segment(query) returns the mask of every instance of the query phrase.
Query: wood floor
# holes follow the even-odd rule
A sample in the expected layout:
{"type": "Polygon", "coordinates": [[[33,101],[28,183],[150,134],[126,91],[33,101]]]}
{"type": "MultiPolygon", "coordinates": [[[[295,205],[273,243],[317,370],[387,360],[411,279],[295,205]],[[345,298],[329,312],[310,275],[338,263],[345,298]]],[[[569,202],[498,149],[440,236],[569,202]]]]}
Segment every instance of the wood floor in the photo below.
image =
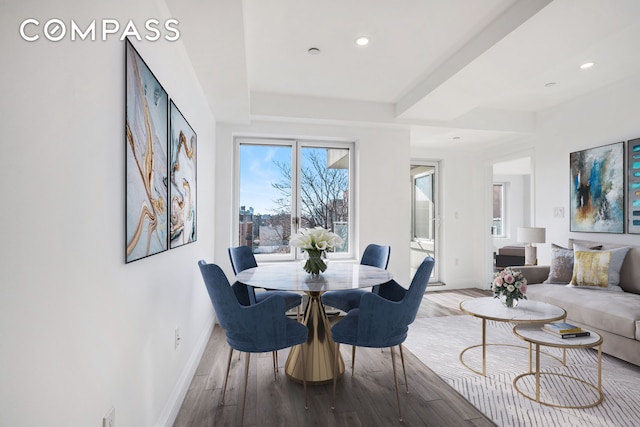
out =
{"type": "MultiPolygon", "coordinates": [[[[401,392],[400,399],[405,423],[399,423],[391,362],[389,350],[357,348],[355,374],[351,376],[351,346],[340,346],[345,363],[345,375],[338,381],[336,409],[331,411],[332,385],[308,386],[308,410],[304,410],[303,386],[286,378],[284,367],[288,350],[280,351],[278,357],[279,370],[278,381],[274,380],[271,354],[251,354],[244,426],[379,426],[399,425],[414,426],[495,426],[490,421],[409,352],[404,351],[409,387],[407,395],[399,359],[397,357],[398,377],[401,392]]],[[[222,330],[216,325],[174,425],[175,427],[192,426],[231,426],[240,425],[245,354],[239,360],[234,352],[224,406],[219,406],[227,357],[229,349],[222,330]]],[[[474,289],[453,291],[438,291],[426,293],[418,314],[418,318],[462,315],[458,308],[460,301],[472,297],[488,295],[485,291],[474,289]]]]}

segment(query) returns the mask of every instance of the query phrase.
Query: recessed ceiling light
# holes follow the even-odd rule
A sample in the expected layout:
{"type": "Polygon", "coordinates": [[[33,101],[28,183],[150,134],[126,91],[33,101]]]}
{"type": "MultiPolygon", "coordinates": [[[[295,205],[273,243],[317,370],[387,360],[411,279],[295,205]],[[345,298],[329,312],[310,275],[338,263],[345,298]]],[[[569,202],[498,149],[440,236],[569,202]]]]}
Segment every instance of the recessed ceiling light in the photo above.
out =
{"type": "Polygon", "coordinates": [[[356,45],[361,46],[365,46],[369,44],[369,38],[365,36],[360,36],[355,39],[355,41],[356,45]]]}
{"type": "Polygon", "coordinates": [[[320,49],[315,47],[312,47],[308,49],[308,53],[311,55],[317,55],[321,53],[320,49]]]}
{"type": "Polygon", "coordinates": [[[587,62],[580,65],[581,70],[582,69],[587,69],[593,67],[595,64],[595,62],[587,62]]]}

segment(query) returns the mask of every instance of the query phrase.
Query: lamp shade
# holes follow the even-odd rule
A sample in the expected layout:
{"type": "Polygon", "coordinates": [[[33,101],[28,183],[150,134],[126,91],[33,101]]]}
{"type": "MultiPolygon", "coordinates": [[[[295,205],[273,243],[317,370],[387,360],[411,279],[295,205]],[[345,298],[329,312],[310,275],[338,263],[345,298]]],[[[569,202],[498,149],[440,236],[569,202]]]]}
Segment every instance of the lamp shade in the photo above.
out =
{"type": "Polygon", "coordinates": [[[541,227],[517,227],[517,241],[521,243],[545,243],[546,229],[541,227]]]}

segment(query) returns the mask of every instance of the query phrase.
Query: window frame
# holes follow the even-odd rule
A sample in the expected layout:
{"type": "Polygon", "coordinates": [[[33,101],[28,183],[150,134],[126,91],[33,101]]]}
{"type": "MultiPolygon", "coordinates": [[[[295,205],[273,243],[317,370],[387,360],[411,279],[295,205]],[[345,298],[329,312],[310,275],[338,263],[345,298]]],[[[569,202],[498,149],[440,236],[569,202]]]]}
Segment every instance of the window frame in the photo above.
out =
{"type": "MultiPolygon", "coordinates": [[[[299,170],[303,148],[349,149],[348,222],[349,238],[347,251],[338,253],[327,253],[327,259],[344,260],[355,260],[357,237],[357,231],[355,226],[356,208],[355,198],[356,180],[356,143],[352,140],[322,138],[312,139],[277,137],[234,136],[234,163],[233,180],[234,192],[232,206],[231,205],[233,222],[231,229],[231,246],[237,246],[240,223],[239,217],[240,205],[240,145],[276,145],[291,147],[292,193],[291,225],[292,235],[297,232],[302,209],[298,192],[300,184],[300,175],[299,170]]],[[[298,247],[287,254],[255,254],[257,262],[269,262],[302,260],[304,256],[298,247]]]]}
{"type": "Polygon", "coordinates": [[[507,193],[507,182],[493,182],[492,187],[492,206],[492,212],[493,210],[493,206],[495,194],[495,187],[500,185],[501,189],[500,193],[501,195],[501,221],[502,229],[500,234],[494,234],[493,231],[494,226],[493,225],[494,218],[492,213],[492,238],[508,238],[507,228],[508,221],[506,209],[507,205],[506,203],[507,193]]]}

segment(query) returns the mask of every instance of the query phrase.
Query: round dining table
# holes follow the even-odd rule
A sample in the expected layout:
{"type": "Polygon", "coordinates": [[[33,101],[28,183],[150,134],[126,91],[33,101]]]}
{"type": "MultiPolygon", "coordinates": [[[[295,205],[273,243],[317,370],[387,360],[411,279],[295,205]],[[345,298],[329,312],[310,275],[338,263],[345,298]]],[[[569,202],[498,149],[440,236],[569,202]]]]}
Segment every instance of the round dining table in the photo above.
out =
{"type": "MultiPolygon", "coordinates": [[[[305,272],[301,262],[286,262],[261,265],[257,267],[244,270],[235,277],[237,281],[253,287],[279,290],[305,292],[309,298],[302,320],[309,330],[307,342],[292,348],[285,364],[285,371],[288,377],[296,381],[302,382],[304,368],[307,383],[321,384],[333,381],[335,345],[331,336],[330,323],[321,300],[321,295],[326,291],[336,291],[370,287],[392,281],[392,274],[385,269],[359,264],[333,261],[328,263],[328,269],[319,275],[312,275],[305,272]],[[300,345],[304,345],[305,363],[303,367],[300,345]]],[[[344,363],[339,354],[337,376],[344,374],[344,363]]]]}

